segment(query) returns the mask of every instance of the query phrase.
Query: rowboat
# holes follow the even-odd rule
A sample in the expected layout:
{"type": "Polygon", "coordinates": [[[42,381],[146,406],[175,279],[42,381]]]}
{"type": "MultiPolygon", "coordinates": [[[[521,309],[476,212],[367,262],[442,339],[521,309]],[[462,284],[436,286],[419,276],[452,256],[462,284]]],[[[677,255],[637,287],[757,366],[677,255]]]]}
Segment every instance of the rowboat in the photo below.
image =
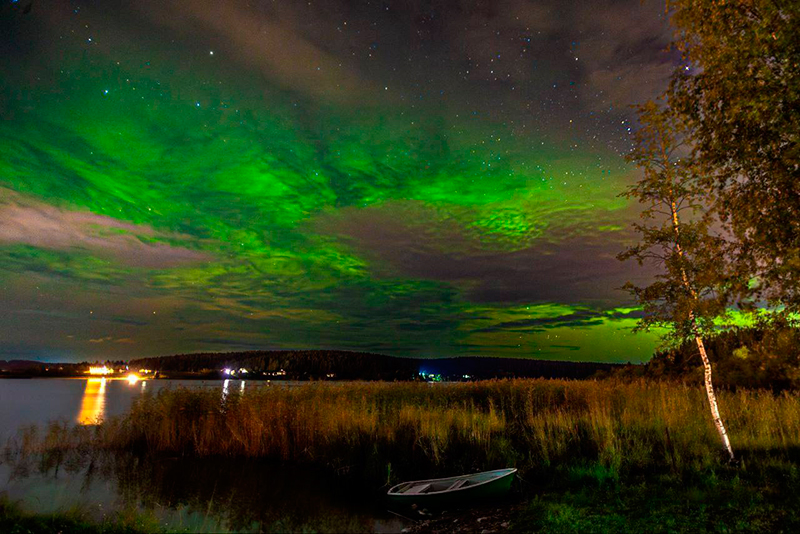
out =
{"type": "Polygon", "coordinates": [[[506,495],[509,491],[517,469],[513,468],[503,469],[445,478],[413,481],[401,483],[390,488],[387,494],[391,504],[401,506],[407,506],[414,505],[432,507],[457,504],[469,501],[495,499],[506,495]]]}

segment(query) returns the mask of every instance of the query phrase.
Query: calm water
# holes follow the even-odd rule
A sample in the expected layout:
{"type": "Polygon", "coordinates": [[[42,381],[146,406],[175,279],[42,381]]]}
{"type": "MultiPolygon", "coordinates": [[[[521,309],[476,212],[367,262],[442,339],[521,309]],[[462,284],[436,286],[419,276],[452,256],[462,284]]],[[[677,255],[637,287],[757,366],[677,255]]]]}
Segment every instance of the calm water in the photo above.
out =
{"type": "MultiPolygon", "coordinates": [[[[360,531],[397,532],[405,525],[385,511],[380,499],[343,486],[341,481],[310,470],[291,468],[273,463],[238,460],[195,460],[175,458],[143,459],[130,456],[84,456],[21,458],[0,463],[0,491],[30,510],[46,512],[77,505],[85,508],[98,519],[110,511],[133,508],[154,515],[165,525],[199,531],[243,530],[248,531],[360,531]]],[[[223,394],[255,387],[269,387],[266,382],[230,380],[226,381],[200,381],[160,380],[131,383],[123,379],[0,379],[0,438],[4,444],[23,425],[44,425],[53,420],[67,421],[73,424],[93,424],[97,420],[122,414],[129,408],[133,400],[147,391],[155,392],[164,387],[215,387],[223,394]]],[[[283,388],[297,383],[282,383],[283,388]]]]}
{"type": "MultiPolygon", "coordinates": [[[[78,424],[92,424],[99,418],[121,415],[128,410],[133,400],[147,391],[154,393],[163,388],[191,387],[220,388],[224,391],[238,391],[248,388],[268,386],[269,382],[259,381],[221,380],[208,381],[186,380],[140,380],[132,384],[127,379],[112,378],[44,378],[40,379],[0,379],[0,439],[3,443],[23,425],[43,425],[55,420],[72,422],[78,424]]],[[[292,386],[298,382],[271,383],[292,386]]]]}

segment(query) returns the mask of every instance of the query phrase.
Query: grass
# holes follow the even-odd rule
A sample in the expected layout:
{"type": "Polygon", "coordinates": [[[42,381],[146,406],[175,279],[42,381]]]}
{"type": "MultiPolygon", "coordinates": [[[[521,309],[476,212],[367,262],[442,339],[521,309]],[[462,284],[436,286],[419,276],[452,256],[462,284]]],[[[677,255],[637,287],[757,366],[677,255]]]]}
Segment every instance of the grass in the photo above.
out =
{"type": "Polygon", "coordinates": [[[767,491],[739,480],[725,481],[718,480],[684,486],[672,483],[623,485],[604,489],[592,488],[535,496],[514,520],[513,527],[519,530],[549,533],[630,533],[713,532],[720,533],[749,532],[794,533],[800,531],[800,499],[795,490],[767,491]]]}
{"type": "MultiPolygon", "coordinates": [[[[572,478],[584,471],[594,478],[617,480],[643,475],[666,474],[683,477],[701,472],[730,469],[721,451],[702,388],[654,382],[507,380],[430,386],[423,383],[311,383],[297,388],[263,387],[222,396],[219,389],[166,389],[137,401],[127,415],[95,427],[72,429],[55,424],[43,433],[28,428],[17,439],[17,450],[58,450],[81,447],[198,456],[255,457],[321,465],[340,473],[350,472],[377,486],[420,475],[434,476],[511,466],[518,467],[523,478],[568,469],[572,478]]],[[[742,462],[735,472],[755,474],[776,470],[796,476],[800,442],[800,398],[798,394],[740,390],[720,393],[720,403],[734,446],[742,462]]]]}
{"type": "Polygon", "coordinates": [[[30,427],[19,434],[15,447],[6,448],[6,456],[44,452],[45,462],[61,462],[74,451],[124,451],[142,455],[268,459],[322,467],[360,481],[376,492],[397,481],[449,475],[510,466],[519,467],[523,493],[530,500],[514,523],[519,529],[549,532],[678,532],[704,530],[723,532],[797,530],[800,505],[800,394],[759,391],[721,391],[718,400],[740,463],[729,465],[709,415],[703,388],[661,382],[504,380],[430,386],[423,383],[312,383],[295,388],[263,387],[223,395],[220,389],[165,389],[137,401],[127,415],[93,427],[73,428],[55,423],[43,432],[30,427]]]}

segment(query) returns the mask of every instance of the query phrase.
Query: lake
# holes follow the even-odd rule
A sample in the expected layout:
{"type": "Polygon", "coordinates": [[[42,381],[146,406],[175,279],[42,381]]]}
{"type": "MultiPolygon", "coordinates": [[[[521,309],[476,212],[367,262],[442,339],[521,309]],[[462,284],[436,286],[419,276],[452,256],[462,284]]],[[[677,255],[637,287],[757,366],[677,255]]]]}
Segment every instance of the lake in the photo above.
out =
{"type": "Polygon", "coordinates": [[[93,377],[88,378],[58,378],[0,379],[0,443],[4,443],[22,425],[44,425],[51,421],[66,421],[78,424],[92,424],[99,418],[118,416],[125,413],[130,407],[133,400],[146,392],[154,394],[161,389],[183,387],[221,388],[221,394],[257,387],[290,387],[302,384],[302,382],[284,381],[210,380],[139,380],[131,382],[124,378],[110,378],[93,377]]]}
{"type": "MultiPolygon", "coordinates": [[[[45,512],[73,506],[83,507],[98,519],[110,511],[135,509],[153,514],[165,525],[196,531],[349,531],[398,532],[406,525],[388,512],[379,496],[360,493],[353,488],[345,488],[341,479],[310,469],[300,469],[266,461],[174,458],[144,458],[115,453],[69,458],[24,458],[0,463],[0,491],[30,511],[45,512]]],[[[124,414],[136,398],[147,392],[154,393],[165,387],[219,388],[221,396],[256,387],[293,387],[300,383],[229,380],[202,381],[180,380],[141,380],[132,382],[122,379],[92,377],[87,379],[0,379],[0,438],[3,444],[23,425],[43,426],[55,420],[81,425],[124,414]]]]}

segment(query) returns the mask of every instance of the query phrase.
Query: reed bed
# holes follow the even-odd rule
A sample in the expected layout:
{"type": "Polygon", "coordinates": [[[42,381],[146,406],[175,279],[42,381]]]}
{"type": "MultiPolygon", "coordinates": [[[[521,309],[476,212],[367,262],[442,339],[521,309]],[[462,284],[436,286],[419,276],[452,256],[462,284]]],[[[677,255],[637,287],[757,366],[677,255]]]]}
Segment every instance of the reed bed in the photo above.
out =
{"type": "MultiPolygon", "coordinates": [[[[127,415],[88,429],[69,430],[56,424],[40,437],[32,430],[21,434],[18,443],[25,449],[94,448],[198,456],[253,457],[322,465],[341,473],[352,473],[379,485],[405,478],[437,476],[510,466],[518,467],[525,478],[567,471],[573,475],[587,472],[597,479],[660,473],[682,476],[726,467],[710,416],[704,391],[699,387],[657,382],[526,380],[491,381],[432,385],[421,383],[311,383],[297,387],[254,387],[242,393],[190,388],[165,389],[137,401],[127,415]]],[[[800,444],[800,395],[741,390],[718,395],[734,446],[743,462],[739,469],[796,471],[800,444]]]]}

